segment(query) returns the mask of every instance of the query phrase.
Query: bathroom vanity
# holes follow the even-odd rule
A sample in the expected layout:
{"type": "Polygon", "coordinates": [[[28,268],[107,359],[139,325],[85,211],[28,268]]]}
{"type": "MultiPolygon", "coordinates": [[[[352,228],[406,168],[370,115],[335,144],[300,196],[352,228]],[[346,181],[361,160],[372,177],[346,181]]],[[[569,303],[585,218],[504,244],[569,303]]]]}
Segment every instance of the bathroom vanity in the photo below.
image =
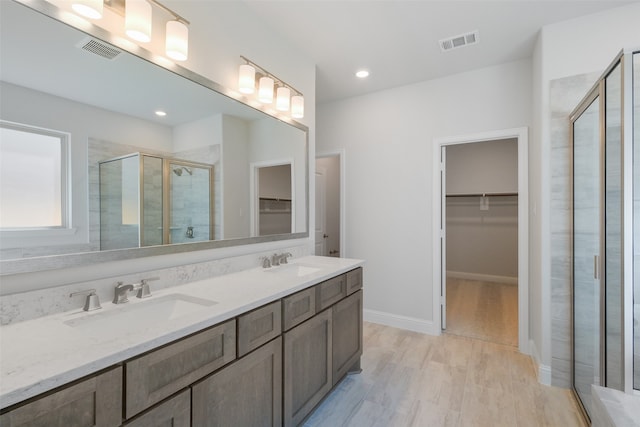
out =
{"type": "Polygon", "coordinates": [[[317,405],[347,373],[359,371],[362,352],[362,261],[319,257],[305,257],[291,263],[267,269],[259,268],[164,289],[143,300],[132,298],[130,303],[119,305],[104,301],[102,310],[67,312],[1,327],[2,361],[0,382],[1,426],[156,426],[160,425],[187,426],[299,426],[317,405]]]}

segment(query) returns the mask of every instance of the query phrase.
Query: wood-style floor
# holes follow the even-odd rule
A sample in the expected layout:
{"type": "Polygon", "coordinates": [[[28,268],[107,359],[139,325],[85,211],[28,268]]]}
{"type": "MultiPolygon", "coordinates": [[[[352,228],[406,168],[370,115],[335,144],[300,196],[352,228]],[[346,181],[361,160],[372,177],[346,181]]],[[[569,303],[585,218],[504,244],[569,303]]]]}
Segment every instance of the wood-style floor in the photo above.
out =
{"type": "Polygon", "coordinates": [[[446,300],[447,316],[446,333],[474,338],[512,346],[518,346],[518,285],[469,280],[447,277],[446,300]]]}
{"type": "Polygon", "coordinates": [[[513,347],[470,338],[446,334],[436,337],[365,322],[364,329],[364,350],[361,374],[351,375],[341,382],[306,422],[307,427],[336,427],[340,426],[367,427],[415,426],[420,427],[443,426],[563,426],[584,426],[573,398],[568,390],[545,386],[538,383],[532,361],[529,357],[521,354],[513,347]]]}

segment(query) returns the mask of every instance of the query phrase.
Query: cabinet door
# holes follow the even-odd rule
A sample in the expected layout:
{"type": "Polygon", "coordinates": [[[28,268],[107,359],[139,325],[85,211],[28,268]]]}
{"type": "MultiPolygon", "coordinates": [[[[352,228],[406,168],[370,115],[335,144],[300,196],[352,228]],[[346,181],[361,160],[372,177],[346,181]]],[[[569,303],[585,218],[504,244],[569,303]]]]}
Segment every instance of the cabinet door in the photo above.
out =
{"type": "Polygon", "coordinates": [[[313,316],[316,311],[316,287],[311,287],[283,299],[283,327],[285,331],[288,330],[313,316]]]}
{"type": "Polygon", "coordinates": [[[351,367],[359,361],[363,351],[363,308],[362,291],[358,291],[332,307],[333,323],[333,380],[332,384],[334,385],[348,372],[351,367]]]}
{"type": "Polygon", "coordinates": [[[122,368],[118,367],[104,373],[85,380],[27,404],[0,416],[0,424],[4,427],[101,427],[120,426],[122,419],[122,368]]]}
{"type": "Polygon", "coordinates": [[[238,317],[238,357],[241,357],[258,347],[280,335],[282,331],[282,314],[281,303],[279,300],[275,302],[259,308],[253,311],[238,317]]]}
{"type": "Polygon", "coordinates": [[[347,296],[362,288],[362,268],[358,268],[348,272],[346,275],[347,277],[347,296]]]}
{"type": "Polygon", "coordinates": [[[282,338],[279,337],[220,371],[192,386],[192,406],[193,426],[204,427],[227,427],[231,426],[254,427],[264,427],[281,426],[282,422],[282,338]]]}
{"type": "Polygon", "coordinates": [[[299,425],[312,410],[332,388],[332,349],[332,325],[331,310],[326,310],[284,334],[284,427],[299,425]]]}
{"type": "Polygon", "coordinates": [[[159,349],[126,363],[126,418],[130,418],[145,409],[195,382],[235,359],[236,355],[236,323],[234,319],[159,349]]]}
{"type": "Polygon", "coordinates": [[[190,427],[191,423],[190,413],[191,409],[190,390],[188,389],[171,398],[131,421],[125,424],[126,427],[190,427]]]}
{"type": "Polygon", "coordinates": [[[317,307],[316,311],[319,312],[330,306],[343,298],[347,296],[346,289],[346,275],[341,275],[321,283],[316,286],[317,292],[316,299],[317,307]]]}

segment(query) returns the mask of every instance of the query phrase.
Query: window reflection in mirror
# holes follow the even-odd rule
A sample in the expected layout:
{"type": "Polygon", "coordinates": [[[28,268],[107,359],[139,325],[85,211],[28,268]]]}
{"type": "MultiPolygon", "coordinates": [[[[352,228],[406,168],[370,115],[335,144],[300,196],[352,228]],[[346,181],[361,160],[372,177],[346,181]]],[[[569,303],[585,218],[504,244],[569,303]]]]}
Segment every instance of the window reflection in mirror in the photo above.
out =
{"type": "Polygon", "coordinates": [[[66,156],[67,136],[62,133],[26,126],[22,126],[0,121],[0,181],[2,188],[0,195],[0,229],[35,229],[63,227],[68,224],[65,207],[67,190],[66,184],[67,161],[66,156]]]}

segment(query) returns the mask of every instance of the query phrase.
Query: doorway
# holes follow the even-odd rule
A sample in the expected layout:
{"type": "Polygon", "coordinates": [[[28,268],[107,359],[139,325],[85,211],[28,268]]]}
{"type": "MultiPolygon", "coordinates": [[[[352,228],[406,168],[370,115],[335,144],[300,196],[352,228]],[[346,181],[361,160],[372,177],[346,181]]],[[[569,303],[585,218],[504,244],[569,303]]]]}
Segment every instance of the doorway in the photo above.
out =
{"type": "Polygon", "coordinates": [[[292,161],[277,161],[271,162],[252,163],[250,169],[250,179],[252,183],[250,193],[250,207],[252,220],[251,225],[251,236],[264,236],[291,233],[295,225],[295,205],[291,202],[294,193],[293,182],[294,165],[292,161]]]}
{"type": "Polygon", "coordinates": [[[342,152],[320,155],[316,157],[315,188],[316,192],[315,201],[315,255],[322,256],[340,257],[344,256],[344,206],[344,156],[342,152]]]}
{"type": "MultiPolygon", "coordinates": [[[[437,139],[434,145],[434,262],[434,282],[433,299],[434,325],[437,331],[444,331],[447,327],[447,306],[449,297],[455,298],[460,296],[452,294],[463,288],[471,288],[477,295],[481,290],[484,282],[506,282],[512,281],[517,283],[517,319],[510,320],[517,325],[517,337],[512,344],[516,344],[522,353],[528,353],[528,214],[527,127],[472,135],[437,139]],[[447,184],[447,149],[454,151],[465,145],[479,143],[476,147],[493,142],[511,140],[517,149],[515,170],[514,174],[516,182],[511,188],[502,186],[500,180],[485,187],[469,188],[465,190],[456,189],[456,183],[447,184]],[[476,256],[471,249],[471,238],[468,234],[472,229],[476,237],[489,234],[504,220],[495,218],[494,212],[499,216],[510,210],[515,212],[515,222],[511,244],[515,245],[516,259],[511,273],[490,274],[486,260],[478,259],[478,254],[482,254],[498,242],[486,242],[476,250],[476,256]],[[448,224],[457,226],[451,229],[452,239],[457,239],[458,250],[463,252],[450,261],[459,270],[465,258],[473,262],[469,272],[451,270],[447,261],[448,222],[447,211],[448,200],[451,209],[455,211],[456,217],[448,224]],[[458,286],[447,290],[447,270],[458,286]],[[468,212],[474,213],[472,218],[468,212]]],[[[462,312],[475,310],[477,315],[484,316],[490,322],[495,321],[492,303],[485,301],[483,307],[467,307],[472,298],[465,297],[459,300],[457,310],[462,312]]],[[[471,325],[478,319],[462,319],[471,325]]],[[[479,165],[487,171],[488,163],[479,165]]],[[[493,298],[498,287],[492,287],[493,298]]],[[[501,283],[500,286],[513,286],[513,284],[501,283]]]]}
{"type": "Polygon", "coordinates": [[[450,145],[442,148],[445,167],[444,191],[446,195],[445,216],[446,234],[445,249],[445,274],[442,285],[446,290],[442,329],[450,334],[474,338],[517,347],[517,269],[518,265],[517,240],[518,195],[517,190],[517,139],[509,139],[450,145]]]}

